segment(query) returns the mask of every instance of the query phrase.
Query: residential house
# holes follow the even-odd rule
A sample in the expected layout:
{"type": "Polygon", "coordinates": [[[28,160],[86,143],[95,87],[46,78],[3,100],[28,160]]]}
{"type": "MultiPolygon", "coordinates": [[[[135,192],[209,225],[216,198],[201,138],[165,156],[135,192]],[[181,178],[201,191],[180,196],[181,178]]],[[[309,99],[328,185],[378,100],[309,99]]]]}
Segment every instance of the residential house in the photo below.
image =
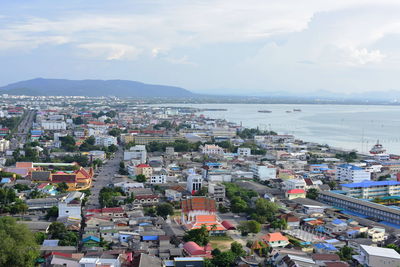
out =
{"type": "Polygon", "coordinates": [[[269,233],[263,236],[262,239],[268,246],[273,248],[280,247],[284,247],[288,245],[289,243],[289,239],[281,234],[280,232],[276,232],[274,233],[269,233]]]}

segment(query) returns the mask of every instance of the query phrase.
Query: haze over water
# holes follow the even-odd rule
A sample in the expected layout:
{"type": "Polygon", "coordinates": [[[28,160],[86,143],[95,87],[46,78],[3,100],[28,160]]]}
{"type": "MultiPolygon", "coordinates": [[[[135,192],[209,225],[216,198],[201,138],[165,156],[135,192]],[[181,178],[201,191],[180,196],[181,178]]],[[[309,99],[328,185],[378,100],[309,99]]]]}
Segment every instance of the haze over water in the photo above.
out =
{"type": "Polygon", "coordinates": [[[307,141],[316,142],[346,149],[356,149],[360,152],[368,152],[378,139],[387,150],[388,153],[393,153],[400,154],[400,107],[394,106],[350,105],[304,105],[282,104],[178,104],[174,105],[162,105],[165,106],[180,106],[200,108],[214,108],[227,109],[227,111],[207,111],[201,113],[210,118],[220,118],[239,123],[246,127],[258,127],[265,129],[276,131],[280,134],[292,134],[301,139],[307,141]],[[259,113],[258,110],[269,110],[273,113],[259,113]],[[296,112],[286,113],[286,111],[293,111],[293,109],[301,109],[301,112],[296,112]]]}

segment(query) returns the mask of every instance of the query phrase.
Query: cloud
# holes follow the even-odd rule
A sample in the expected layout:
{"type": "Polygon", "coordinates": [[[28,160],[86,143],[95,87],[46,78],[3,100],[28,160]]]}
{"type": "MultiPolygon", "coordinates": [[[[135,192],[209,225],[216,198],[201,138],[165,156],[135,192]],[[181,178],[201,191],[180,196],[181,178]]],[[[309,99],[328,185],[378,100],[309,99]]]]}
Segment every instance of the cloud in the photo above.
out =
{"type": "Polygon", "coordinates": [[[371,63],[380,63],[387,56],[383,54],[378,50],[373,50],[369,51],[365,48],[358,49],[354,48],[350,48],[348,52],[349,52],[348,57],[349,61],[348,62],[349,65],[363,65],[371,63]]]}
{"type": "Polygon", "coordinates": [[[83,49],[87,52],[85,56],[91,57],[108,60],[123,60],[121,59],[131,60],[135,59],[140,53],[140,50],[133,46],[124,44],[108,43],[86,43],[81,45],[80,43],[79,48],[83,49]]]}

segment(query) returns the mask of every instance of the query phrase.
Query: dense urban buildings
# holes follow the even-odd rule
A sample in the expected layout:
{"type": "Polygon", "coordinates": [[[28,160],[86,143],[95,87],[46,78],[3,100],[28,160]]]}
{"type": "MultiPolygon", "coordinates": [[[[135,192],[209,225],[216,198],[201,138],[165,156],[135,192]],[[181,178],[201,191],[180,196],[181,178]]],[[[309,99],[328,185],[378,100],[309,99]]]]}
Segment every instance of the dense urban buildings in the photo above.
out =
{"type": "Polygon", "coordinates": [[[358,264],[366,266],[397,266],[399,261],[400,211],[400,178],[398,156],[374,151],[366,154],[342,150],[300,140],[292,135],[280,135],[272,131],[249,129],[228,121],[203,116],[200,109],[181,107],[145,106],[132,99],[104,97],[95,98],[2,96],[3,105],[1,123],[0,156],[0,211],[3,218],[18,217],[14,223],[28,229],[35,238],[37,245],[35,260],[42,266],[313,266],[350,266],[358,264]]]}

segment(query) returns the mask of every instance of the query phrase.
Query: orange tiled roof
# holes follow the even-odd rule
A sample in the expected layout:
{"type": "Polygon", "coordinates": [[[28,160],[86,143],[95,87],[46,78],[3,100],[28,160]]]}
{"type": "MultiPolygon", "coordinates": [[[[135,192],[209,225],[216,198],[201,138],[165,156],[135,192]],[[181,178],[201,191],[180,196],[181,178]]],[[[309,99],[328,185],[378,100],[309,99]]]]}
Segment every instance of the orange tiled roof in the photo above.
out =
{"type": "Polygon", "coordinates": [[[214,199],[212,199],[204,197],[194,197],[184,200],[183,199],[181,203],[182,211],[185,213],[196,210],[205,210],[211,212],[216,212],[216,204],[214,199]]]}
{"type": "Polygon", "coordinates": [[[268,242],[283,241],[288,241],[288,238],[284,236],[279,232],[275,232],[277,233],[269,233],[262,237],[262,239],[268,242]]]}

